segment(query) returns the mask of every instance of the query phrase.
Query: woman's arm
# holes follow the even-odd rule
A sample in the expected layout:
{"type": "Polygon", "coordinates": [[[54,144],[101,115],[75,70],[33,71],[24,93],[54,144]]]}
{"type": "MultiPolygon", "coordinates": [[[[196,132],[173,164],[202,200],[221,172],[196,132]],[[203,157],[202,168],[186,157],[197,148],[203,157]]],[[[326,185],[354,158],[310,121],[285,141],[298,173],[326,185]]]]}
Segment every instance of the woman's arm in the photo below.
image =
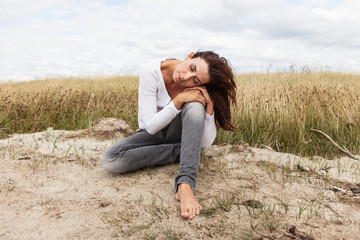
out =
{"type": "Polygon", "coordinates": [[[158,76],[152,71],[148,68],[144,68],[141,72],[139,78],[138,101],[139,109],[138,116],[139,128],[146,129],[149,134],[154,134],[169,124],[176,116],[180,111],[176,109],[173,103],[171,102],[161,110],[162,111],[157,112],[157,96],[159,81],[158,76]]]}

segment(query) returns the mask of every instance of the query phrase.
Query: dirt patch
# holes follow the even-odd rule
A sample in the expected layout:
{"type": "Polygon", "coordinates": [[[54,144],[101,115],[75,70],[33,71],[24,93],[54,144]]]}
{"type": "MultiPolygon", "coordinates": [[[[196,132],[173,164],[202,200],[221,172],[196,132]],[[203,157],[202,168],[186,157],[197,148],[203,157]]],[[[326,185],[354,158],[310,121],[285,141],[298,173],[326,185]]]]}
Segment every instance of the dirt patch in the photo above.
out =
{"type": "Polygon", "coordinates": [[[205,209],[193,220],[183,220],[179,215],[179,204],[174,198],[173,183],[178,170],[178,164],[146,169],[129,174],[117,175],[110,174],[103,170],[99,163],[100,154],[111,144],[125,135],[119,134],[110,139],[106,132],[124,132],[129,135],[132,130],[110,131],[103,123],[102,130],[91,130],[75,132],[48,129],[47,131],[31,134],[16,134],[7,139],[0,140],[1,159],[0,178],[0,239],[197,239],[356,239],[360,229],[360,197],[357,191],[360,172],[359,162],[345,157],[337,159],[305,158],[264,149],[252,148],[246,145],[228,146],[213,146],[203,151],[201,160],[205,167],[199,173],[196,196],[205,209]]]}

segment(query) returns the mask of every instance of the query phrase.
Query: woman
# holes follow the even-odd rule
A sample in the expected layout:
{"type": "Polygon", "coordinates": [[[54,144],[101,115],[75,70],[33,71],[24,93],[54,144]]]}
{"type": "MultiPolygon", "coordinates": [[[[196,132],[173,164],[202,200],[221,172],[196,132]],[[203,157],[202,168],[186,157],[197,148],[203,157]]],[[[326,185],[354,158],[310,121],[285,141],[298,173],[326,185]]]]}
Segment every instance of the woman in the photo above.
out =
{"type": "Polygon", "coordinates": [[[199,167],[201,147],[205,148],[211,146],[216,136],[216,125],[226,130],[236,130],[231,121],[230,103],[236,103],[236,87],[232,71],[225,59],[210,50],[187,55],[184,61],[169,59],[151,64],[142,69],[139,79],[139,106],[138,121],[140,129],[135,134],[112,145],[102,154],[101,159],[102,166],[109,172],[124,173],[150,166],[167,164],[175,161],[180,158],[180,169],[175,179],[175,198],[180,201],[180,207],[182,218],[194,218],[202,208],[196,199],[194,194],[199,167]]]}

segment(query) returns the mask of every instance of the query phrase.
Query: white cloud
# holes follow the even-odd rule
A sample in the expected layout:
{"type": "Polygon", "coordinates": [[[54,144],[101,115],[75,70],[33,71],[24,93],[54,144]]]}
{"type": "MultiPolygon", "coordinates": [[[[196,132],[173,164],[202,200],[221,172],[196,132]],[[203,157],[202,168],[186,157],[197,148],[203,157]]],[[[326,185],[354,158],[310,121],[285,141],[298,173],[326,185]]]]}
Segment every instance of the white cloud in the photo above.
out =
{"type": "Polygon", "coordinates": [[[0,81],[12,78],[22,79],[54,75],[73,75],[107,73],[136,73],[143,63],[154,57],[167,56],[182,58],[190,51],[211,49],[227,57],[237,71],[258,71],[272,64],[273,68],[288,66],[292,64],[314,66],[330,66],[331,70],[350,71],[359,71],[360,53],[360,30],[356,26],[360,26],[360,18],[358,14],[360,2],[353,0],[318,0],[314,1],[280,0],[235,1],[231,0],[170,1],[160,0],[133,0],[129,1],[101,0],[77,1],[63,0],[49,1],[33,0],[30,5],[26,0],[8,1],[0,2],[0,77],[0,81]]]}

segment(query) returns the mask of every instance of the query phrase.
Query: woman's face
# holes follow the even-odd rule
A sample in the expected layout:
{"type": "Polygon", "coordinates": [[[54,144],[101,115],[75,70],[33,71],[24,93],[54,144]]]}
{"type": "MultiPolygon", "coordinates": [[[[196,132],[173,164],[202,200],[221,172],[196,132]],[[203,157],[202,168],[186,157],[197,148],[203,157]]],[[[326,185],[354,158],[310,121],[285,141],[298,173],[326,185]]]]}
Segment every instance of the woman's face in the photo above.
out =
{"type": "Polygon", "coordinates": [[[210,79],[208,65],[203,59],[199,58],[189,58],[192,56],[189,54],[186,59],[186,60],[182,62],[176,67],[174,72],[173,75],[173,81],[178,84],[186,88],[191,87],[199,86],[200,85],[204,85],[210,82],[210,79]]]}

